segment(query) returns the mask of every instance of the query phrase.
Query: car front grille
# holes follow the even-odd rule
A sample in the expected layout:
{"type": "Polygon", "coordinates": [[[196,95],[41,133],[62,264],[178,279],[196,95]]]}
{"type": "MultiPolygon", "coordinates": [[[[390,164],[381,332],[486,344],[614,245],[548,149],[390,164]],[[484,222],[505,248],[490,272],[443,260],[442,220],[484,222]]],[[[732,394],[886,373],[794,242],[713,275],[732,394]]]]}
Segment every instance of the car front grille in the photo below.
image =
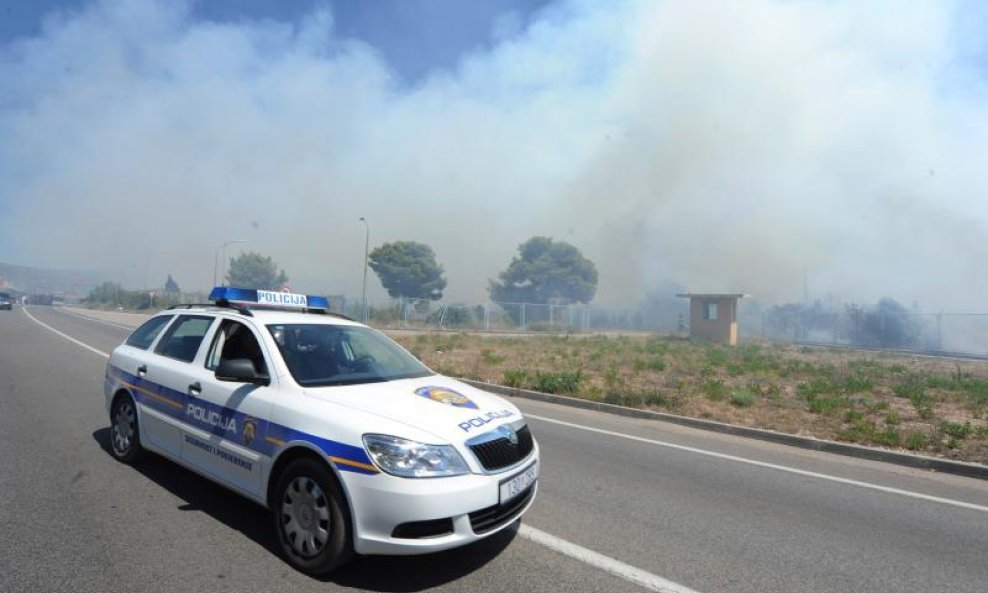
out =
{"type": "Polygon", "coordinates": [[[512,443],[506,435],[482,442],[468,445],[471,450],[486,471],[494,471],[514,465],[526,458],[532,451],[534,447],[533,439],[530,428],[526,425],[516,431],[517,438],[516,443],[512,443]]]}
{"type": "Polygon", "coordinates": [[[524,491],[514,498],[503,504],[499,504],[469,513],[470,524],[475,534],[480,535],[493,530],[515,519],[535,495],[536,486],[534,483],[524,491]]]}

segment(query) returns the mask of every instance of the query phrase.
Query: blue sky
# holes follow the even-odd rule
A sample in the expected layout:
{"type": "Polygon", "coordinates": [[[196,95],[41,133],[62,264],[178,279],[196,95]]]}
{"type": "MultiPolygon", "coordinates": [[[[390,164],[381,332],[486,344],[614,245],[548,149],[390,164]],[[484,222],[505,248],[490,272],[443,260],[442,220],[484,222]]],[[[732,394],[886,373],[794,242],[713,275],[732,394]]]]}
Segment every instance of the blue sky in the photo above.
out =
{"type": "MultiPolygon", "coordinates": [[[[495,37],[524,27],[550,0],[196,0],[192,12],[196,19],[226,22],[265,19],[296,23],[320,7],[329,7],[333,12],[335,29],[339,35],[363,40],[377,49],[405,82],[415,82],[431,70],[453,67],[463,53],[488,49],[495,37]]],[[[55,11],[75,11],[92,2],[82,0],[0,0],[0,44],[21,36],[34,36],[40,33],[43,18],[55,11]]]]}

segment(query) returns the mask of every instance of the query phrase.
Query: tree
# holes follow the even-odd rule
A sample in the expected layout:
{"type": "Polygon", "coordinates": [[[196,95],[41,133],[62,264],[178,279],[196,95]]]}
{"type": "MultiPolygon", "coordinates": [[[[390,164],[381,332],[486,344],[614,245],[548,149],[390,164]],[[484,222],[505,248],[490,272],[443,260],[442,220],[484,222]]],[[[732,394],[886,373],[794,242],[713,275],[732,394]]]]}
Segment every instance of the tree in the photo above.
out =
{"type": "Polygon", "coordinates": [[[385,243],[369,253],[369,266],[377,275],[390,296],[394,298],[404,297],[409,298],[435,300],[442,298],[442,292],[448,283],[443,276],[444,268],[437,262],[433,249],[426,244],[410,241],[399,241],[391,243],[385,243]]]}
{"type": "Polygon", "coordinates": [[[247,252],[231,259],[229,269],[226,275],[226,280],[230,286],[253,289],[276,290],[286,283],[288,279],[284,271],[279,269],[270,256],[264,256],[256,252],[247,252]]]}
{"type": "Polygon", "coordinates": [[[889,348],[907,348],[914,347],[919,340],[920,328],[914,321],[907,308],[891,298],[881,298],[873,309],[867,310],[856,305],[847,306],[847,312],[853,323],[852,338],[856,344],[889,348]]]}
{"type": "Polygon", "coordinates": [[[506,270],[500,273],[498,279],[490,281],[489,293],[493,301],[506,302],[568,304],[576,302],[590,302],[596,291],[598,276],[596,266],[571,244],[546,237],[534,237],[519,246],[519,257],[513,258],[506,270]]]}
{"type": "Polygon", "coordinates": [[[180,289],[177,283],[173,278],[171,274],[168,274],[167,279],[164,285],[163,291],[167,294],[176,294],[180,293],[180,289]]]}
{"type": "Polygon", "coordinates": [[[122,304],[122,297],[126,297],[127,291],[123,290],[120,284],[107,281],[91,289],[90,293],[83,301],[90,304],[122,304]]]}

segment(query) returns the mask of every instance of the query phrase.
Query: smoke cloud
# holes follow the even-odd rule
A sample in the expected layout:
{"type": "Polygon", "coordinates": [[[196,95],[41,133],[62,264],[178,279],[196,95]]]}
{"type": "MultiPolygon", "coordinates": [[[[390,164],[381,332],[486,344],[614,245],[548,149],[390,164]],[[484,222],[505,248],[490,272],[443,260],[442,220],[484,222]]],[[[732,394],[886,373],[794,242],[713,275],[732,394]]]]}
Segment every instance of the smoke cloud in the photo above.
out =
{"type": "MultiPolygon", "coordinates": [[[[767,302],[801,298],[805,278],[813,296],[870,301],[886,295],[931,308],[985,309],[980,297],[988,288],[982,266],[988,208],[984,155],[988,154],[987,11],[980,3],[624,1],[564,0],[540,12],[526,25],[498,23],[495,45],[464,56],[454,69],[434,71],[410,85],[401,81],[375,47],[336,34],[329,7],[296,22],[197,21],[186,4],[151,0],[104,0],[79,11],[49,15],[39,36],[14,40],[0,51],[0,260],[51,267],[107,270],[131,285],[157,284],[170,272],[186,290],[210,285],[217,248],[225,241],[246,239],[241,247],[270,255],[288,272],[296,289],[359,294],[365,241],[361,215],[370,222],[371,244],[411,239],[432,245],[449,278],[448,298],[482,300],[488,280],[504,269],[520,243],[536,233],[570,241],[599,265],[598,303],[632,305],[667,278],[696,290],[746,291],[767,302]]],[[[374,281],[372,297],[385,295],[374,281]]]]}

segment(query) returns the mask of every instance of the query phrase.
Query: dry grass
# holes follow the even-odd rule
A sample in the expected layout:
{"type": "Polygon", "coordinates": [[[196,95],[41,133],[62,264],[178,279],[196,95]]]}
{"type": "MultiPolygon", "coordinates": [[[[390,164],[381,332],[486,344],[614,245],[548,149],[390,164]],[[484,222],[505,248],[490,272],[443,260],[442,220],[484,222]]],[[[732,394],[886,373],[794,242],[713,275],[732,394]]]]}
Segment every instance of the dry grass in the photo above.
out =
{"type": "Polygon", "coordinates": [[[439,373],[635,407],[650,409],[809,436],[903,449],[988,464],[988,363],[951,360],[757,342],[731,348],[655,336],[509,336],[445,333],[396,333],[392,336],[439,373]]]}

